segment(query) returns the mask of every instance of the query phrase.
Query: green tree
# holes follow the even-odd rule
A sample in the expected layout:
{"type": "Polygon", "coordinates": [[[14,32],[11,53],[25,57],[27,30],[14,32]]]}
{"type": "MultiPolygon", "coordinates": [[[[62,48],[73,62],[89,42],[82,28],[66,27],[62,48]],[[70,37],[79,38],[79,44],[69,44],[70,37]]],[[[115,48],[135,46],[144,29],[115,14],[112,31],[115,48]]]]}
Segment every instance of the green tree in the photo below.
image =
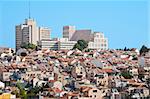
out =
{"type": "Polygon", "coordinates": [[[122,71],[121,74],[125,79],[131,79],[132,77],[131,73],[128,71],[122,71]]]}
{"type": "Polygon", "coordinates": [[[87,42],[84,40],[78,40],[76,44],[74,45],[73,49],[80,49],[78,50],[82,51],[86,48],[88,47],[88,42],[87,42]]]}
{"type": "Polygon", "coordinates": [[[124,51],[127,51],[127,48],[125,46],[124,51]]]}
{"type": "Polygon", "coordinates": [[[28,96],[36,96],[39,92],[43,90],[43,87],[39,87],[35,86],[37,87],[32,88],[27,92],[28,96]]]}
{"type": "Polygon", "coordinates": [[[140,55],[142,55],[149,51],[149,50],[144,44],[140,50],[140,55]]]}
{"type": "Polygon", "coordinates": [[[21,97],[21,99],[27,99],[27,93],[23,87],[22,87],[20,82],[17,82],[16,86],[17,86],[20,92],[19,97],[21,97]]]}
{"type": "Polygon", "coordinates": [[[36,45],[29,43],[22,43],[20,47],[22,48],[29,49],[35,49],[36,47],[36,45]]]}

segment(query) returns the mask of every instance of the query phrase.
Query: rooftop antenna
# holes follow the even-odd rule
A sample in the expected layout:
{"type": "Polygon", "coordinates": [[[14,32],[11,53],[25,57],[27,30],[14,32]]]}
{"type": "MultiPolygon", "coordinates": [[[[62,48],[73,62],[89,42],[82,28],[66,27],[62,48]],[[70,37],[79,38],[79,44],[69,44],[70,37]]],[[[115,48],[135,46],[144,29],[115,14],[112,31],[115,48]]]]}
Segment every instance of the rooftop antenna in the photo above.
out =
{"type": "Polygon", "coordinates": [[[30,7],[30,0],[29,1],[29,20],[31,18],[30,7]]]}

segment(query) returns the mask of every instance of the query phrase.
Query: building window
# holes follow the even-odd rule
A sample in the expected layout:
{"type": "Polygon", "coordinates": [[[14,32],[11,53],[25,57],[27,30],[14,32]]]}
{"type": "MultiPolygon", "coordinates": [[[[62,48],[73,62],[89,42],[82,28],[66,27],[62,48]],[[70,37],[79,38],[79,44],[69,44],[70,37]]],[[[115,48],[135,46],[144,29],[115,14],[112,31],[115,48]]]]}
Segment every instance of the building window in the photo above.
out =
{"type": "Polygon", "coordinates": [[[93,90],[93,92],[97,92],[97,90],[93,90]]]}
{"type": "Polygon", "coordinates": [[[102,92],[105,93],[105,90],[102,92]]]}

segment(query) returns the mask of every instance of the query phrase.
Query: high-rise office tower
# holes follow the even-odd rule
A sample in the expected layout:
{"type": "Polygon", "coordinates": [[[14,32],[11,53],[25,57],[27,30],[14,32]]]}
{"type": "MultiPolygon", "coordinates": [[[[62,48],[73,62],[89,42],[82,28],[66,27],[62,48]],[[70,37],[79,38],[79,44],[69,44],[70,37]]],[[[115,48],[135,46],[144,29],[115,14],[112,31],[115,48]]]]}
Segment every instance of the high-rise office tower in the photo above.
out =
{"type": "Polygon", "coordinates": [[[36,22],[32,19],[26,19],[24,24],[17,25],[16,28],[16,50],[19,49],[22,43],[31,43],[37,45],[37,41],[39,41],[39,36],[38,29],[36,25],[36,22]]]}
{"type": "Polygon", "coordinates": [[[30,39],[30,43],[37,45],[37,41],[39,41],[39,37],[38,28],[36,25],[36,21],[35,21],[32,19],[26,19],[25,23],[28,27],[29,25],[29,33],[31,33],[30,37],[29,35],[30,39]]]}
{"type": "Polygon", "coordinates": [[[70,41],[71,39],[74,34],[76,30],[75,31],[75,26],[64,26],[63,29],[63,38],[68,38],[70,41]]]}
{"type": "Polygon", "coordinates": [[[38,29],[39,35],[39,40],[45,40],[43,39],[48,40],[50,39],[50,36],[51,32],[49,28],[45,27],[39,27],[39,31],[38,29]]]}

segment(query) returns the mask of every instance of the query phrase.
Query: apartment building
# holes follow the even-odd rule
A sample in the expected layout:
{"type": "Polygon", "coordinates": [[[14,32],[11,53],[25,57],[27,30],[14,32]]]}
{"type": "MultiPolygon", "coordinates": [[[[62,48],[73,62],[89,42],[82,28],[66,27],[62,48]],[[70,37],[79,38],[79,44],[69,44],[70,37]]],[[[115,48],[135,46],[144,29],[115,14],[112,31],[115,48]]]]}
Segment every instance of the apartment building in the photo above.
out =
{"type": "Polygon", "coordinates": [[[93,31],[89,29],[77,30],[76,30],[74,26],[64,26],[63,29],[63,37],[65,37],[69,39],[71,41],[73,41],[84,40],[88,42],[88,48],[91,49],[108,49],[108,40],[104,35],[102,32],[91,32],[93,31]]]}
{"type": "Polygon", "coordinates": [[[108,49],[108,39],[104,37],[104,34],[100,32],[94,32],[93,36],[94,34],[94,40],[93,41],[89,41],[88,46],[89,49],[104,49],[104,50],[108,49]]]}

